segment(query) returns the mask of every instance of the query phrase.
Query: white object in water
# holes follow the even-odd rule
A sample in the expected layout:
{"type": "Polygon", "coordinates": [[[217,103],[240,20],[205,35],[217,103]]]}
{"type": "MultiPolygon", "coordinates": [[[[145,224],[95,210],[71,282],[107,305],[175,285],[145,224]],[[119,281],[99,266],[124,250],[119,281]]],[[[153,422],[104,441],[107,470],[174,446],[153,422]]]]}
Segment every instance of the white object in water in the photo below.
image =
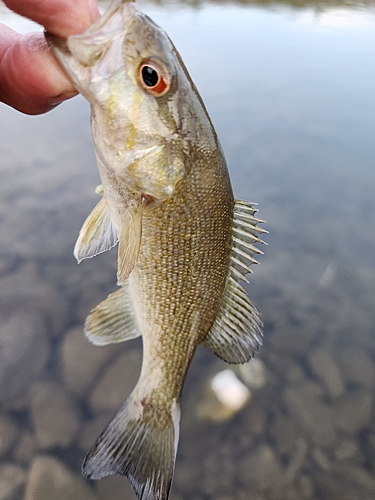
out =
{"type": "Polygon", "coordinates": [[[211,381],[211,387],[217,398],[222,404],[234,412],[236,412],[243,408],[250,398],[251,394],[249,390],[235,375],[232,370],[228,369],[215,374],[211,381]]]}

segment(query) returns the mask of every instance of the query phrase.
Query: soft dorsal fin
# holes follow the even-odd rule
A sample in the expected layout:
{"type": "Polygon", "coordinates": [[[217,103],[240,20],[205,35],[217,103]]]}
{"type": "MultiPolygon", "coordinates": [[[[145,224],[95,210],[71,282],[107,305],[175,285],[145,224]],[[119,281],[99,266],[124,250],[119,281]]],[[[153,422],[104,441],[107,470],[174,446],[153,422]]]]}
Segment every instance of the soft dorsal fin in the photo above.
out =
{"type": "Polygon", "coordinates": [[[82,227],[74,249],[74,255],[79,263],[84,259],[93,257],[110,249],[116,245],[118,241],[118,232],[114,225],[106,202],[104,198],[102,198],[87,218],[82,227]]]}
{"type": "Polygon", "coordinates": [[[140,334],[137,328],[135,314],[132,308],[127,281],[119,290],[110,295],[102,302],[92,310],[85,323],[85,334],[92,344],[99,346],[126,341],[138,337],[140,334]]]}
{"type": "Polygon", "coordinates": [[[118,254],[117,280],[119,285],[123,284],[133,269],[137,261],[141,243],[142,229],[143,203],[140,204],[127,210],[126,215],[123,219],[123,222],[120,235],[118,254]]]}
{"type": "Polygon", "coordinates": [[[262,323],[258,309],[249,299],[246,292],[239,283],[240,280],[246,281],[245,274],[251,272],[249,266],[257,261],[252,256],[263,253],[252,244],[257,243],[264,243],[258,235],[267,232],[256,225],[263,222],[255,217],[256,210],[250,202],[236,201],[234,207],[234,213],[232,229],[232,249],[230,257],[230,267],[219,311],[214,323],[202,344],[208,348],[221,359],[230,363],[245,363],[250,359],[262,344],[262,323]]]}

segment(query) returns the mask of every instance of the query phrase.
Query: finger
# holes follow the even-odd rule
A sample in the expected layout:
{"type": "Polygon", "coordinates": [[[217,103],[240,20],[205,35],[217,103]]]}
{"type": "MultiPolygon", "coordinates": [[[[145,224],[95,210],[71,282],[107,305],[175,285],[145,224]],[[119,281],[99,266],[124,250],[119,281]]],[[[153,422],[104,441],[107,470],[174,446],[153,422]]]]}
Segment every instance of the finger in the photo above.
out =
{"type": "Polygon", "coordinates": [[[95,0],[4,0],[4,3],[12,10],[21,15],[29,18],[45,27],[52,34],[65,38],[71,35],[81,33],[87,29],[100,15],[95,0]]]}
{"type": "Polygon", "coordinates": [[[52,109],[55,105],[77,94],[70,80],[65,74],[50,51],[42,33],[33,33],[26,35],[21,35],[7,27],[0,25],[0,100],[20,111],[29,114],[40,114],[52,109]]]}

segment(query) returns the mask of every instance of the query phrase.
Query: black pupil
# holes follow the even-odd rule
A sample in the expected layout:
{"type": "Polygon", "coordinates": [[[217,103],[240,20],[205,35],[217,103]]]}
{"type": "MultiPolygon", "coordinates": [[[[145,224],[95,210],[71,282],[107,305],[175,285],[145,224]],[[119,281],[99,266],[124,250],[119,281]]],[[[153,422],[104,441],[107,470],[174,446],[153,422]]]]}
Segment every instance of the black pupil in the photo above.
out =
{"type": "Polygon", "coordinates": [[[145,84],[149,87],[153,87],[157,85],[159,78],[158,74],[154,69],[149,66],[144,65],[142,69],[142,77],[145,84]]]}

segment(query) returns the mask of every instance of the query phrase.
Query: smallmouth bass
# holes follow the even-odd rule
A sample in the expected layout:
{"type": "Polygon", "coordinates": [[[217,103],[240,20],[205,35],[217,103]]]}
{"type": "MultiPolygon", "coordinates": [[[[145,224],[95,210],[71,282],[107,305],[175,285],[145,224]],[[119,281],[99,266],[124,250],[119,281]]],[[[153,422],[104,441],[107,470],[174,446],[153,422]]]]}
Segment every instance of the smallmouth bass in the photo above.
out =
{"type": "Polygon", "coordinates": [[[83,475],[94,479],[120,473],[128,477],[140,500],[167,500],[172,481],[179,434],[179,400],[187,371],[197,346],[203,344],[222,359],[231,363],[248,362],[262,343],[262,325],[259,313],[240,284],[260,251],[253,245],[260,242],[261,229],[252,204],[234,199],[224,156],[210,118],[177,50],[164,31],[137,9],[134,3],[117,0],[112,3],[106,13],[84,33],[65,40],[45,34],[53,51],[77,88],[91,104],[93,137],[102,186],[99,190],[102,198],[84,223],[73,253],[79,261],[96,255],[118,245],[118,289],[92,311],[86,320],[85,334],[94,345],[102,345],[125,341],[143,335],[143,361],[139,381],[131,394],[91,448],[83,463],[83,475]]]}

